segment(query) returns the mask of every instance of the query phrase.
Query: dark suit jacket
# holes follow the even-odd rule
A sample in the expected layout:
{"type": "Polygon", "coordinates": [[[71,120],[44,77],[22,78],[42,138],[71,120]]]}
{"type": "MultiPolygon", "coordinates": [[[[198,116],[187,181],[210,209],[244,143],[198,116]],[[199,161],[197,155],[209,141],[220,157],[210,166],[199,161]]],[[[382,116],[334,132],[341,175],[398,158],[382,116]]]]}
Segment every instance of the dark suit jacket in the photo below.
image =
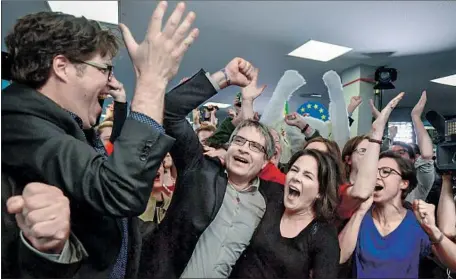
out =
{"type": "Polygon", "coordinates": [[[171,147],[174,140],[148,125],[132,119],[127,119],[120,135],[115,142],[114,153],[107,158],[97,153],[87,142],[84,133],[73,118],[68,113],[47,97],[24,85],[13,84],[2,92],[2,170],[16,180],[20,193],[27,182],[42,182],[59,187],[70,200],[72,231],[83,244],[89,256],[75,275],[80,278],[107,278],[118,255],[121,243],[121,234],[116,217],[129,217],[129,258],[127,266],[127,278],[136,278],[141,239],[136,218],[131,218],[139,215],[145,210],[152,186],[152,182],[164,157],[171,147]]]}
{"type": "MultiPolygon", "coordinates": [[[[140,265],[139,278],[179,278],[191,257],[199,238],[206,228],[214,219],[222,204],[228,182],[225,170],[218,159],[203,156],[203,148],[190,124],[185,118],[192,110],[217,93],[202,69],[195,76],[172,91],[165,96],[165,119],[164,123],[167,134],[175,138],[176,142],[171,150],[171,155],[178,171],[175,191],[166,215],[157,231],[151,236],[144,239],[140,265]],[[185,85],[191,82],[191,86],[185,85]]],[[[275,191],[284,187],[267,187],[276,183],[260,180],[260,191],[266,199],[270,195],[276,195],[275,191]]]]}

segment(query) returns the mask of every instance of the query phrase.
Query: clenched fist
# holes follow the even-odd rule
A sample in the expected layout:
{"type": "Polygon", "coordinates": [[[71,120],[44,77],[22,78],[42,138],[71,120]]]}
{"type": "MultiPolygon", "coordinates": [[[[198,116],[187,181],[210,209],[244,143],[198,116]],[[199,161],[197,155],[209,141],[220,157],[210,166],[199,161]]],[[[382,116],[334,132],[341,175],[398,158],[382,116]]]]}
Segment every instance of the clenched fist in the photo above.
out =
{"type": "Polygon", "coordinates": [[[47,253],[60,254],[62,251],[70,233],[70,214],[69,201],[63,194],[61,190],[56,187],[41,183],[28,183],[24,189],[22,195],[10,197],[7,201],[7,209],[10,214],[15,214],[17,223],[25,238],[31,243],[33,247],[41,252],[47,253]]]}

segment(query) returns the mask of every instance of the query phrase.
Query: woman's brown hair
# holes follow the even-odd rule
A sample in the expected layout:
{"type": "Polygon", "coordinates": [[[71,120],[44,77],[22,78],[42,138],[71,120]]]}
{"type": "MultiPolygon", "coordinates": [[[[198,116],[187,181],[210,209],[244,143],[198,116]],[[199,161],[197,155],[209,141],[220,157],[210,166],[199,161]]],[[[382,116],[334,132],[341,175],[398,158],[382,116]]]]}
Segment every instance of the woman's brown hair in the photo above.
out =
{"type": "Polygon", "coordinates": [[[341,172],[338,166],[335,156],[328,153],[313,149],[308,149],[299,151],[293,155],[289,162],[288,168],[291,169],[291,167],[301,156],[310,156],[314,158],[318,165],[318,175],[319,191],[318,189],[319,196],[314,203],[313,208],[317,219],[330,222],[336,218],[336,211],[339,201],[337,191],[339,184],[339,177],[341,176],[341,172]]]}
{"type": "Polygon", "coordinates": [[[342,159],[344,167],[345,173],[345,178],[348,182],[349,180],[350,175],[351,171],[351,167],[352,166],[347,163],[347,156],[350,158],[353,153],[356,149],[359,144],[364,140],[370,138],[366,135],[359,135],[361,136],[356,136],[347,141],[347,142],[344,147],[342,153],[342,159]]]}
{"type": "Polygon", "coordinates": [[[340,176],[338,179],[338,186],[342,185],[342,184],[346,183],[346,179],[344,176],[345,171],[344,170],[344,163],[341,159],[341,153],[340,149],[338,145],[335,141],[329,140],[325,138],[321,137],[316,137],[306,142],[303,148],[304,150],[312,143],[317,142],[322,143],[326,146],[327,152],[329,155],[333,156],[340,171],[340,176]]]}

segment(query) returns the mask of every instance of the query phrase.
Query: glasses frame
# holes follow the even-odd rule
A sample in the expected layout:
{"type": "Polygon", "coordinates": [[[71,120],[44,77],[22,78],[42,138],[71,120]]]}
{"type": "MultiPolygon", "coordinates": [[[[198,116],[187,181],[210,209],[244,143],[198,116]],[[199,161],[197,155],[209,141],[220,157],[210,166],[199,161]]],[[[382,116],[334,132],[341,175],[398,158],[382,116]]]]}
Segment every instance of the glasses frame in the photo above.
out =
{"type": "MultiPolygon", "coordinates": [[[[103,65],[99,63],[91,61],[84,61],[76,59],[70,59],[73,60],[76,62],[88,65],[98,69],[99,70],[107,70],[108,72],[108,81],[111,81],[113,76],[113,70],[114,66],[112,65],[103,65]]],[[[105,74],[104,72],[103,74],[105,74]]]]}
{"type": "Polygon", "coordinates": [[[390,176],[390,175],[394,173],[395,174],[401,177],[402,179],[402,174],[396,170],[392,168],[388,167],[381,167],[383,168],[378,168],[378,173],[381,178],[386,178],[390,176]],[[386,169],[391,171],[387,174],[389,175],[383,176],[381,171],[386,169]]]}
{"type": "Polygon", "coordinates": [[[250,150],[257,153],[262,153],[266,154],[266,148],[257,142],[248,140],[241,136],[236,135],[232,137],[231,143],[236,145],[239,146],[244,146],[247,141],[250,144],[248,145],[250,150]],[[252,149],[252,144],[256,144],[260,146],[261,146],[261,152],[260,152],[257,150],[252,149]],[[235,143],[236,138],[237,139],[241,139],[239,140],[243,143],[241,144],[235,143]]]}
{"type": "Polygon", "coordinates": [[[366,148],[358,148],[354,149],[354,151],[355,152],[361,156],[366,155],[364,154],[368,151],[367,150],[366,148]],[[364,149],[364,151],[359,150],[361,149],[364,149]]]}

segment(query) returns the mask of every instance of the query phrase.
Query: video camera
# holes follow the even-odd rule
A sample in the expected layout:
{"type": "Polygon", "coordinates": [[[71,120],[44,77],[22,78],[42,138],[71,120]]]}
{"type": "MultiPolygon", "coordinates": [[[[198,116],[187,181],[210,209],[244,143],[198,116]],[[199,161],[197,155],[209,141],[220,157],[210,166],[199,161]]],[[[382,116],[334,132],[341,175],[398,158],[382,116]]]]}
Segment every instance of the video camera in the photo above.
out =
{"type": "Polygon", "coordinates": [[[456,118],[452,119],[446,119],[441,115],[434,111],[430,111],[426,114],[426,118],[435,129],[438,135],[437,138],[436,161],[437,169],[441,172],[456,172],[456,118]]]}

